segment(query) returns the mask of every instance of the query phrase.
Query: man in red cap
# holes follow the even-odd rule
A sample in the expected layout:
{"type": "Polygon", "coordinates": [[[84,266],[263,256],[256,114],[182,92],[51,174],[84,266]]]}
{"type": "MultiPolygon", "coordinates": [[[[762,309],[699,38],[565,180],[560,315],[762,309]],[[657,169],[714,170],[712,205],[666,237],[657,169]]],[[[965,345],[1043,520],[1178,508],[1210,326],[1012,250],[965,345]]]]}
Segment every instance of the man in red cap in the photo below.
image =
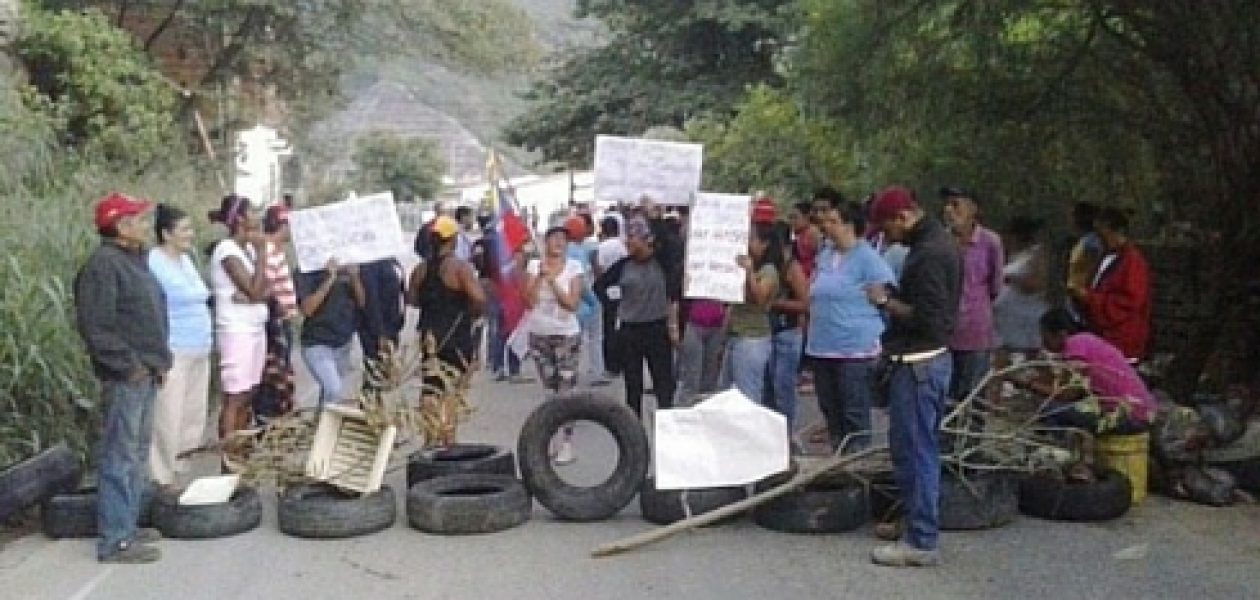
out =
{"type": "Polygon", "coordinates": [[[875,563],[890,566],[933,566],[939,563],[938,546],[939,519],[938,515],[940,466],[938,437],[952,365],[947,346],[957,318],[962,278],[962,259],[954,239],[942,224],[923,212],[908,189],[896,186],[880,191],[871,206],[871,219],[892,242],[900,242],[910,247],[895,293],[882,286],[871,286],[867,291],[869,301],[884,312],[890,324],[880,340],[890,364],[888,387],[890,425],[889,440],[896,479],[905,508],[906,527],[903,542],[876,548],[871,556],[875,563]]]}
{"type": "Polygon", "coordinates": [[[144,250],[151,225],[146,215],[152,204],[117,193],[100,200],[95,207],[95,225],[103,240],[78,273],[74,285],[77,326],[89,354],[95,374],[100,381],[105,414],[98,453],[97,556],[102,563],[144,563],[159,560],[160,552],[149,544],[161,538],[157,531],[137,528],[152,427],[152,413],[158,385],[172,365],[165,303],[160,286],[147,267],[144,250]]]}

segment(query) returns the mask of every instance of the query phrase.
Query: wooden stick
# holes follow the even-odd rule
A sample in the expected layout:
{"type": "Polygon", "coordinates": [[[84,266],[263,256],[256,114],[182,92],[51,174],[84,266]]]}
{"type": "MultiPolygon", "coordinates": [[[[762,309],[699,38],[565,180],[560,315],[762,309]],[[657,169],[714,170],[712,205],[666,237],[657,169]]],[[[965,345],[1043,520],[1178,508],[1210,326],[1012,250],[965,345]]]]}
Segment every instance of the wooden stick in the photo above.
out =
{"type": "Polygon", "coordinates": [[[684,531],[714,523],[789,493],[828,472],[851,464],[888,448],[880,446],[866,449],[852,454],[834,455],[795,475],[788,482],[740,501],[703,514],[695,516],[646,532],[598,547],[592,553],[593,557],[606,557],[626,552],[670,537],[684,531]]]}

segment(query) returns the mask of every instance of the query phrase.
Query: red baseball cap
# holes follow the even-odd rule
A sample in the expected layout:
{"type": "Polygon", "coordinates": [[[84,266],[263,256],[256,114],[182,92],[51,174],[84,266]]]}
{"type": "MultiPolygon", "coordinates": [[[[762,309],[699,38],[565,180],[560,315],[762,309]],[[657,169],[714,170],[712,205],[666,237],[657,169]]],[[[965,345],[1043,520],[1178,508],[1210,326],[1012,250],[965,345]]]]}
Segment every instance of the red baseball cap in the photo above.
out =
{"type": "Polygon", "coordinates": [[[587,225],[585,219],[578,215],[574,215],[567,218],[563,223],[563,227],[570,240],[581,240],[587,237],[587,225]]]}
{"type": "Polygon", "coordinates": [[[120,193],[114,192],[99,200],[95,206],[94,221],[97,229],[103,229],[115,225],[120,218],[142,214],[151,208],[152,203],[148,201],[131,197],[120,193]]]}
{"type": "Polygon", "coordinates": [[[755,224],[774,224],[776,217],[776,207],[773,198],[763,196],[754,201],[752,213],[752,222],[755,224]]]}
{"type": "Polygon", "coordinates": [[[891,219],[895,218],[900,212],[918,207],[913,195],[909,189],[901,186],[891,186],[879,191],[869,208],[869,219],[872,224],[878,226],[891,219]]]}

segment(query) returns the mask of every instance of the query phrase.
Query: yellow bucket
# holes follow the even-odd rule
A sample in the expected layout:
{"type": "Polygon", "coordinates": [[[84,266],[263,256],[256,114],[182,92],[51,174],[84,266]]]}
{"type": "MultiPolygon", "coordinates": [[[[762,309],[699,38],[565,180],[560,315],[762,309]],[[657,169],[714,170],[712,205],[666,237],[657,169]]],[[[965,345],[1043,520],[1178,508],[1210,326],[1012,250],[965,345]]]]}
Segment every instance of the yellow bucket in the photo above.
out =
{"type": "Polygon", "coordinates": [[[1098,467],[1115,469],[1123,474],[1129,479],[1132,489],[1132,502],[1135,506],[1143,501],[1147,492],[1147,470],[1149,446],[1149,432],[1130,435],[1107,435],[1096,437],[1096,462],[1098,467]]]}

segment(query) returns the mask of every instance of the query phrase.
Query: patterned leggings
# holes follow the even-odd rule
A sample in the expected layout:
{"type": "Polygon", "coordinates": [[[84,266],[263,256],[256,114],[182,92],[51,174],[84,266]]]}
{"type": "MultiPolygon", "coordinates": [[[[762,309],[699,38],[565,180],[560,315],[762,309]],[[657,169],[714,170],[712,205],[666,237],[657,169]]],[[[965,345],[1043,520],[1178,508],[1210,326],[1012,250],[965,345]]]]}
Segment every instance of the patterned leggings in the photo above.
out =
{"type": "Polygon", "coordinates": [[[546,389],[558,393],[573,389],[577,386],[578,366],[580,351],[580,335],[544,335],[530,334],[529,342],[538,370],[540,379],[546,389]]]}

